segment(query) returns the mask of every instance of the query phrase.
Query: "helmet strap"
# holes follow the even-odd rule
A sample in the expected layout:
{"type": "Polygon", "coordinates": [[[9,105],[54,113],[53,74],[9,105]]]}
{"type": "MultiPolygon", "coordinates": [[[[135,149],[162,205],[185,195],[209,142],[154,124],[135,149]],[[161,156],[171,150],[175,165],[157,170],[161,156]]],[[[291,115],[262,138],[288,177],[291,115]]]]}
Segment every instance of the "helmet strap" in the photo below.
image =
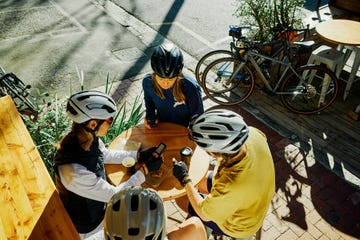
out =
{"type": "Polygon", "coordinates": [[[88,127],[84,127],[84,129],[88,132],[92,134],[95,134],[97,130],[96,129],[92,129],[88,127]]]}
{"type": "Polygon", "coordinates": [[[95,128],[93,129],[90,128],[86,126],[84,126],[84,129],[88,132],[94,135],[96,134],[98,130],[101,125],[106,120],[96,120],[97,124],[95,128]]]}

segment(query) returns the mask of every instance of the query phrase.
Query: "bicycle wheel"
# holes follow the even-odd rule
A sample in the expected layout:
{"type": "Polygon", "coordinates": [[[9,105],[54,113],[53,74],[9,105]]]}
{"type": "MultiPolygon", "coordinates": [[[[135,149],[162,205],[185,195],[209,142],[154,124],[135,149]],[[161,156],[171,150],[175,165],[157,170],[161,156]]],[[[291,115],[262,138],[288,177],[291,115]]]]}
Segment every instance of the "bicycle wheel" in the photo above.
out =
{"type": "Polygon", "coordinates": [[[202,87],[206,96],[210,98],[213,101],[221,105],[234,105],[240,103],[244,101],[250,96],[254,89],[255,82],[253,73],[247,65],[240,61],[234,58],[224,58],[213,61],[204,71],[202,83],[202,87]]]}
{"type": "Polygon", "coordinates": [[[227,50],[214,50],[216,51],[212,51],[204,55],[198,62],[195,69],[195,77],[199,84],[201,84],[202,76],[203,73],[205,68],[212,62],[217,59],[223,58],[226,57],[230,57],[232,56],[232,52],[227,50]]]}
{"type": "Polygon", "coordinates": [[[37,112],[37,108],[35,104],[27,97],[30,95],[28,91],[28,87],[19,79],[9,75],[9,76],[4,78],[2,81],[2,86],[4,90],[7,94],[11,96],[15,104],[18,108],[20,113],[21,111],[28,113],[29,111],[30,110],[34,116],[37,112]]]}
{"type": "Polygon", "coordinates": [[[305,65],[298,68],[295,73],[290,74],[283,82],[281,88],[280,87],[282,93],[281,98],[282,103],[291,111],[300,114],[313,114],[322,111],[331,105],[337,96],[339,88],[337,78],[333,72],[324,66],[316,65],[305,65]]]}

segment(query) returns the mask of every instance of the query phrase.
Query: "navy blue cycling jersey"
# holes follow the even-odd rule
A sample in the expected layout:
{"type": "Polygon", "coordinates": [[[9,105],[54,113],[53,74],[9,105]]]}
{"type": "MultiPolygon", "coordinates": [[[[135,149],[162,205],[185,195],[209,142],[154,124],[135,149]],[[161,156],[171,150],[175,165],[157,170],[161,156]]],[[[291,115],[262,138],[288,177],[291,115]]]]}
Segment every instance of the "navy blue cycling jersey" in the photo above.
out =
{"type": "Polygon", "coordinates": [[[184,94],[186,98],[185,102],[176,102],[172,93],[172,87],[166,90],[163,90],[165,99],[161,99],[160,97],[156,95],[153,89],[153,80],[150,73],[144,77],[142,84],[144,92],[144,97],[147,117],[157,118],[161,122],[170,122],[182,125],[188,127],[189,121],[193,116],[202,114],[204,112],[202,99],[201,94],[201,89],[199,85],[195,80],[188,76],[184,75],[181,87],[184,94]]]}

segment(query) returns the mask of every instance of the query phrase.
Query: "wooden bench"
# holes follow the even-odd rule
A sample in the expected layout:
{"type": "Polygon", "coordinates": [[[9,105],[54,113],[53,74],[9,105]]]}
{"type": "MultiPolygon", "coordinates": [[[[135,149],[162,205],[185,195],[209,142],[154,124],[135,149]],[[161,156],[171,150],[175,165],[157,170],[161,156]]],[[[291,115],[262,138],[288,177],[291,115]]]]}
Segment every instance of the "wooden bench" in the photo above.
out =
{"type": "Polygon", "coordinates": [[[1,208],[0,213],[0,239],[32,239],[36,240],[41,239],[61,240],[68,239],[79,239],[79,236],[60,199],[55,186],[19,114],[10,96],[0,97],[0,204],[1,208]]]}

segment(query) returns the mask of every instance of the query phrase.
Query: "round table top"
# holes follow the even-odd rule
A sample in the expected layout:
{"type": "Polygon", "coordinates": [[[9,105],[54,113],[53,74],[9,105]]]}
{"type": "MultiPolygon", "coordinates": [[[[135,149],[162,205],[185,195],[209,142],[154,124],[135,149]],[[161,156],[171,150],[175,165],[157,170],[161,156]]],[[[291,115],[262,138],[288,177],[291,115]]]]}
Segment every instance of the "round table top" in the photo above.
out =
{"type": "Polygon", "coordinates": [[[316,31],[323,39],[332,43],[345,45],[354,46],[360,45],[360,22],[351,20],[341,19],[335,19],[331,20],[328,20],[324,22],[319,23],[316,27],[316,31]]]}
{"type": "MultiPolygon", "coordinates": [[[[167,147],[163,154],[164,161],[163,166],[167,170],[168,174],[166,178],[162,181],[160,185],[155,187],[146,183],[142,186],[154,188],[164,200],[171,200],[182,196],[186,194],[185,190],[178,181],[172,174],[172,168],[173,166],[172,159],[175,158],[180,162],[180,149],[186,146],[190,147],[193,151],[193,155],[191,159],[189,170],[189,175],[194,184],[198,184],[200,181],[206,174],[208,170],[211,157],[202,149],[189,139],[187,129],[183,126],[171,123],[161,123],[160,121],[154,129],[146,129],[143,124],[134,127],[124,132],[114,139],[108,149],[121,149],[124,141],[124,139],[139,142],[141,142],[141,149],[145,149],[156,146],[161,142],[165,143],[167,147]]],[[[117,185],[129,179],[130,176],[126,174],[126,168],[121,164],[106,164],[105,166],[108,179],[110,183],[117,185]]]]}

